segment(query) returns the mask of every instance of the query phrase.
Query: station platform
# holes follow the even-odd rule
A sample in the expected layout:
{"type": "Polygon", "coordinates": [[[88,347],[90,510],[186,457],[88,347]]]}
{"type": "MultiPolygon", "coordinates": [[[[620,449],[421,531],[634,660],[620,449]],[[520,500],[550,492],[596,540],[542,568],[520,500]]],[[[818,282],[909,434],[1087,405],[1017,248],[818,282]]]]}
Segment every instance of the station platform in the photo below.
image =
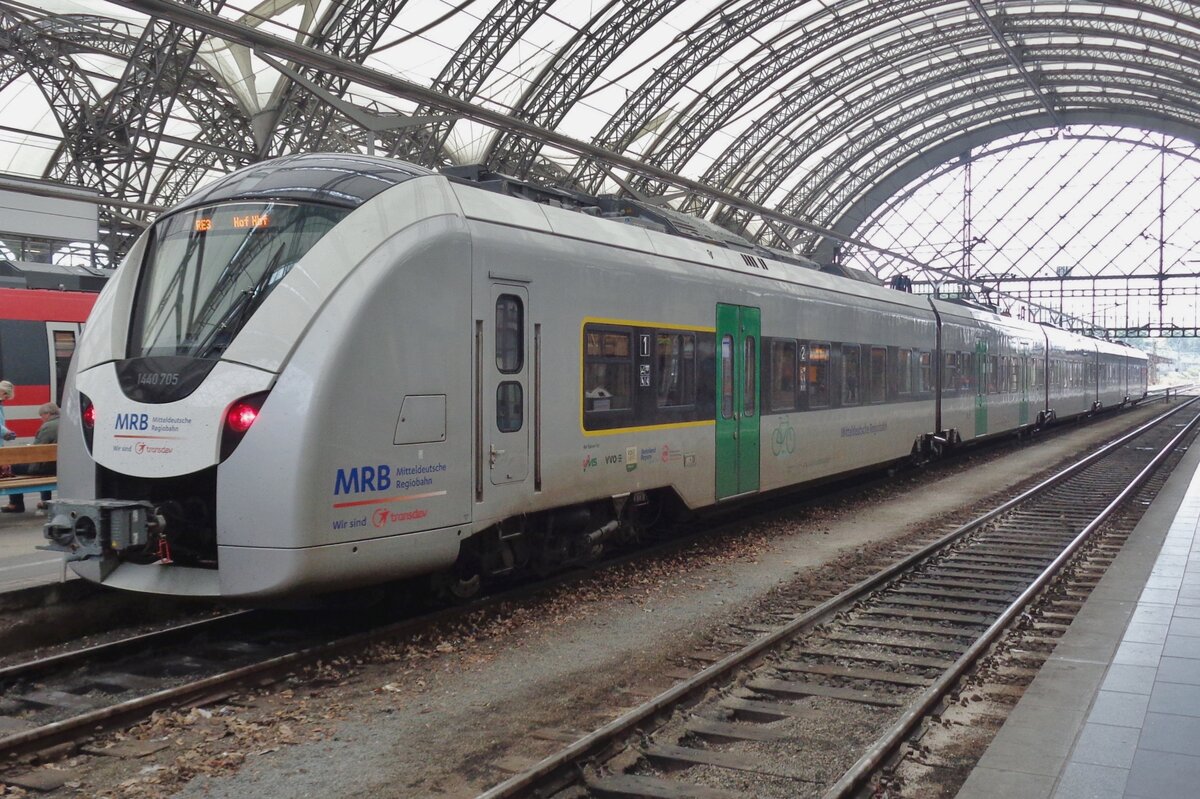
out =
{"type": "Polygon", "coordinates": [[[1189,450],[1126,543],[958,793],[958,799],[1079,799],[1156,799],[1200,795],[1200,479],[1200,445],[1189,450]]]}
{"type": "MultiPolygon", "coordinates": [[[[47,517],[31,508],[37,503],[37,493],[28,496],[26,500],[31,509],[24,514],[0,514],[0,594],[44,584],[60,582],[64,579],[63,559],[61,555],[35,549],[44,542],[42,528],[47,517]]],[[[77,579],[73,571],[66,569],[66,579],[77,579]]]]}

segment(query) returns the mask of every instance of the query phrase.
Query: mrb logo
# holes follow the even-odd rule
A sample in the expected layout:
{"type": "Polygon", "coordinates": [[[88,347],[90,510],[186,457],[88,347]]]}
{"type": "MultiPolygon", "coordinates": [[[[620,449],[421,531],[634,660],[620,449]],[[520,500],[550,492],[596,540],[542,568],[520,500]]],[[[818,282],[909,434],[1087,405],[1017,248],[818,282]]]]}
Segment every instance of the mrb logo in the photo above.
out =
{"type": "Polygon", "coordinates": [[[386,464],[376,466],[363,466],[346,469],[339,468],[336,473],[334,495],[349,494],[370,491],[386,491],[392,488],[391,468],[386,464]]]}
{"type": "Polygon", "coordinates": [[[120,430],[133,430],[144,431],[148,429],[148,414],[144,413],[118,413],[115,418],[115,429],[120,430]]]}

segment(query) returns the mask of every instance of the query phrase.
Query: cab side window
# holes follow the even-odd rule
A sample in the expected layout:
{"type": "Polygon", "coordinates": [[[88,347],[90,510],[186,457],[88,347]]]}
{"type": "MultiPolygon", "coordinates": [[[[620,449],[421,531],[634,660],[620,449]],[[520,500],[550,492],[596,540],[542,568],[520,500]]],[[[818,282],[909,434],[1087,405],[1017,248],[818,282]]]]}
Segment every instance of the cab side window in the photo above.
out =
{"type": "Polygon", "coordinates": [[[505,375],[520,372],[523,366],[523,306],[519,297],[509,294],[502,294],[496,300],[495,318],[496,364],[499,371],[505,375]]]}

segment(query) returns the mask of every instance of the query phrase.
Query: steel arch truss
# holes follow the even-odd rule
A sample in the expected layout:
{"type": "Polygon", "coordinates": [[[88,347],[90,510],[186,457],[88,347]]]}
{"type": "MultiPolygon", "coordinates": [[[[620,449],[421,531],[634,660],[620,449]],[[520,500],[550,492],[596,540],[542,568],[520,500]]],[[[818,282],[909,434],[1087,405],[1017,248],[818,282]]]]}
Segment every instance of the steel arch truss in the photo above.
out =
{"type": "MultiPolygon", "coordinates": [[[[554,128],[608,64],[683,0],[646,0],[630,4],[617,0],[608,4],[582,27],[559,52],[521,99],[514,111],[517,116],[544,127],[554,128]]],[[[530,178],[541,146],[527,137],[502,134],[494,144],[487,160],[491,168],[530,178]]]]}
{"type": "MultiPolygon", "coordinates": [[[[954,50],[968,43],[976,28],[968,22],[963,21],[939,29],[934,40],[914,36],[887,50],[875,49],[836,64],[837,81],[818,84],[805,84],[763,113],[754,126],[718,156],[704,174],[704,182],[738,193],[758,184],[766,172],[773,191],[778,183],[769,177],[782,166],[774,152],[783,148],[792,152],[800,164],[816,149],[828,145],[828,141],[815,140],[812,131],[803,131],[803,123],[815,113],[822,121],[828,115],[838,116],[852,127],[862,118],[876,119],[887,112],[890,100],[897,104],[911,97],[936,94],[980,72],[1003,74],[1006,60],[999,52],[966,64],[948,59],[940,66],[918,71],[923,57],[932,49],[954,50]],[[874,99],[873,104],[829,110],[830,101],[839,96],[865,93],[868,86],[874,99]],[[893,75],[898,64],[900,75],[893,75]]],[[[1032,50],[1044,64],[1057,59],[1061,64],[1085,58],[1096,64],[1122,68],[1135,66],[1144,73],[1174,75],[1176,83],[1193,81],[1174,59],[1127,48],[1080,50],[1055,46],[1032,50]]],[[[966,87],[968,96],[985,97],[991,93],[985,80],[966,87]]],[[[698,197],[690,210],[704,212],[711,204],[698,197]]],[[[685,142],[678,139],[672,144],[678,160],[685,142]]],[[[719,119],[707,126],[709,136],[724,121],[719,119]]],[[[714,103],[705,112],[714,114],[719,104],[714,103]]]]}
{"type": "MultiPolygon", "coordinates": [[[[761,202],[783,186],[790,185],[779,210],[832,228],[846,206],[888,172],[881,170],[907,162],[944,139],[994,121],[1038,115],[1046,126],[1054,125],[1016,76],[1005,76],[979,62],[967,65],[951,63],[945,68],[877,87],[869,103],[837,109],[813,122],[806,118],[807,100],[783,103],[763,120],[760,132],[779,131],[774,141],[747,141],[728,151],[728,191],[761,202]],[[896,113],[902,102],[919,94],[924,100],[896,113]],[[806,164],[812,153],[822,153],[816,165],[806,164]],[[801,168],[806,173],[798,181],[788,179],[801,168]],[[981,92],[986,89],[986,103],[980,103],[981,92]]],[[[1094,70],[1044,71],[1043,82],[1063,112],[1140,113],[1148,126],[1172,118],[1200,132],[1200,83],[1170,61],[1128,51],[1126,59],[1146,61],[1147,71],[1120,73],[1099,79],[1094,70]]],[[[728,208],[717,214],[718,221],[742,230],[749,218],[728,208]]],[[[1103,63],[1114,54],[1104,51],[1095,53],[1096,63],[1103,63]]],[[[999,59],[990,66],[1003,67],[999,59]]]]}
{"type": "MultiPolygon", "coordinates": [[[[47,170],[45,177],[98,190],[105,195],[141,203],[173,202],[189,191],[214,164],[230,168],[244,161],[249,130],[245,114],[206,70],[193,68],[194,34],[158,24],[139,30],[127,24],[100,16],[78,15],[27,19],[0,8],[0,34],[8,44],[0,58],[0,86],[5,86],[22,74],[29,75],[42,92],[63,136],[47,170]],[[91,54],[123,59],[127,67],[112,90],[102,93],[79,62],[91,54]],[[171,157],[162,152],[167,122],[172,115],[190,120],[210,143],[199,149],[192,140],[176,142],[179,152],[171,157]]],[[[102,226],[109,234],[108,246],[116,258],[141,228],[102,208],[102,226]]]]}

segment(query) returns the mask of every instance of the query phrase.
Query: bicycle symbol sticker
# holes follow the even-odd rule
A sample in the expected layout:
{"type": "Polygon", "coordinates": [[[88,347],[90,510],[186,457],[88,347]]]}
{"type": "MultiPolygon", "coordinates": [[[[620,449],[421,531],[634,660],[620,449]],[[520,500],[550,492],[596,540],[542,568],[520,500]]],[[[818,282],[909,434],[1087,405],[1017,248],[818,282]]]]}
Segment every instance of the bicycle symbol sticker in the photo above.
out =
{"type": "Polygon", "coordinates": [[[787,419],[783,419],[773,432],[772,439],[772,450],[774,455],[778,457],[790,456],[794,452],[795,446],[795,430],[787,419]]]}

